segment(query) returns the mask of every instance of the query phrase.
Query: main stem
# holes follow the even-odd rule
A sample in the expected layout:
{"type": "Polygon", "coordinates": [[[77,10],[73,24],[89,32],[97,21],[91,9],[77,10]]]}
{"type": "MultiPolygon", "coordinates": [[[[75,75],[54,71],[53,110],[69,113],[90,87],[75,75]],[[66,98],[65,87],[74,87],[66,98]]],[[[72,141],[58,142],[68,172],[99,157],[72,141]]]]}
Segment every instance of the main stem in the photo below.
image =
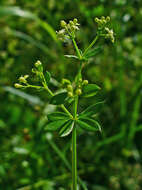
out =
{"type": "MultiPolygon", "coordinates": [[[[77,140],[76,126],[75,124],[72,132],[72,190],[77,190],[77,151],[76,140],[77,142],[76,138],[77,140]]],[[[78,118],[77,117],[77,112],[78,100],[78,96],[75,97],[74,108],[74,119],[78,118]]]]}

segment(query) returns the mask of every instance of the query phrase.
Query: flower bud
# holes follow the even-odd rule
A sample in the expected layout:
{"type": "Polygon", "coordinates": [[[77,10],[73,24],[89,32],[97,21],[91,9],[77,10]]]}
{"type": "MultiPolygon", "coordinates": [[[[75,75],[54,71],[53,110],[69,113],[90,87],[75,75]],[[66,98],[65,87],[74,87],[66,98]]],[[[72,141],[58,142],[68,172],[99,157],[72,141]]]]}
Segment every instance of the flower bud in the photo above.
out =
{"type": "Polygon", "coordinates": [[[35,68],[36,66],[37,68],[43,64],[38,60],[35,64],[35,68]]]}
{"type": "Polygon", "coordinates": [[[73,97],[73,93],[72,92],[68,92],[68,97],[73,97]]]}
{"type": "Polygon", "coordinates": [[[14,84],[15,88],[22,88],[24,86],[20,85],[22,84],[16,83],[14,84]]]}
{"type": "Polygon", "coordinates": [[[108,22],[110,22],[110,17],[108,15],[106,18],[107,23],[108,22]]]}
{"type": "Polygon", "coordinates": [[[99,21],[99,19],[97,17],[94,19],[97,24],[99,21]]]}
{"type": "Polygon", "coordinates": [[[67,88],[68,91],[71,92],[73,91],[73,89],[72,85],[68,85],[67,88]]]}
{"type": "Polygon", "coordinates": [[[26,80],[29,76],[30,75],[24,75],[24,77],[26,80]]]}
{"type": "Polygon", "coordinates": [[[81,95],[82,93],[82,91],[79,87],[76,91],[77,96],[78,95],[81,95]]]}
{"type": "Polygon", "coordinates": [[[22,75],[19,79],[20,84],[21,83],[25,83],[23,84],[27,83],[27,81],[22,75]]]}
{"type": "Polygon", "coordinates": [[[65,28],[67,24],[64,20],[61,20],[60,24],[62,28],[65,28]]]}
{"type": "Polygon", "coordinates": [[[88,83],[88,80],[84,80],[82,84],[85,85],[89,84],[88,83]]]}
{"type": "Polygon", "coordinates": [[[75,25],[76,24],[77,24],[78,21],[75,17],[73,21],[75,25]]]}
{"type": "Polygon", "coordinates": [[[80,84],[82,81],[81,77],[79,80],[80,84]]]}
{"type": "Polygon", "coordinates": [[[39,61],[38,60],[35,64],[35,67],[39,70],[37,71],[43,72],[43,67],[41,62],[39,61]]]}

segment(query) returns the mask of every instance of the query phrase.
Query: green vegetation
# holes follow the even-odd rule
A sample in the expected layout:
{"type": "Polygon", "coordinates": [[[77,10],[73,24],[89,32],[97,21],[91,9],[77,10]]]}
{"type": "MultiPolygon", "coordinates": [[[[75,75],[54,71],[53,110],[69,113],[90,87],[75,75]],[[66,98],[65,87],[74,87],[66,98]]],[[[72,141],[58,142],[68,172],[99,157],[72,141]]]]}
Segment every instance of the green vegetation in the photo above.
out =
{"type": "MultiPolygon", "coordinates": [[[[38,0],[34,1],[25,1],[1,0],[0,7],[0,23],[1,27],[0,54],[0,132],[1,136],[0,140],[1,144],[0,169],[0,189],[36,190],[56,190],[54,189],[64,190],[71,189],[72,184],[71,169],[71,143],[76,141],[76,132],[71,139],[71,135],[74,121],[70,119],[68,124],[59,130],[59,133],[55,131],[50,131],[56,121],[56,127],[64,125],[59,118],[65,118],[71,113],[78,124],[77,129],[77,143],[73,143],[72,150],[76,150],[77,145],[77,156],[78,172],[73,174],[75,180],[78,174],[78,183],[79,189],[90,190],[107,190],[111,189],[118,190],[140,190],[142,185],[142,174],[141,159],[142,155],[141,146],[141,132],[142,128],[141,119],[141,87],[142,83],[141,64],[142,59],[141,50],[142,43],[141,30],[142,8],[140,0],[126,1],[128,0],[118,0],[112,1],[100,0],[96,2],[92,0],[86,1],[71,1],[65,0],[59,1],[51,0],[44,2],[38,0]],[[84,128],[91,129],[94,124],[97,128],[100,127],[97,123],[101,123],[102,132],[84,132],[84,128]],[[69,20],[74,18],[79,18],[69,22],[71,28],[66,28],[69,20]],[[82,73],[83,80],[78,72],[83,67],[82,73]],[[61,19],[62,30],[59,29],[59,23],[61,19]],[[109,19],[108,14],[111,18],[111,25],[108,24],[109,19]],[[15,85],[20,89],[14,89],[14,83],[18,83],[15,85]],[[95,114],[95,121],[90,118],[95,114]],[[25,75],[25,73],[30,74],[31,69],[33,75],[25,75]],[[64,42],[62,43],[58,40],[59,37],[64,42]],[[78,107],[77,105],[78,97],[80,97],[78,107]],[[36,61],[35,68],[31,68],[36,61]],[[101,112],[97,113],[102,105],[101,112]],[[52,94],[51,89],[57,94],[52,94]],[[74,37],[75,30],[78,31],[74,37]],[[98,17],[94,22],[94,17],[98,17]],[[60,135],[65,137],[60,139],[60,135]],[[19,83],[16,82],[19,77],[19,83]],[[74,107],[74,98],[76,102],[74,107]],[[77,114],[78,109],[79,117],[77,114]]],[[[75,164],[73,170],[77,170],[75,164]]],[[[76,187],[76,179],[74,182],[76,187]]]]}

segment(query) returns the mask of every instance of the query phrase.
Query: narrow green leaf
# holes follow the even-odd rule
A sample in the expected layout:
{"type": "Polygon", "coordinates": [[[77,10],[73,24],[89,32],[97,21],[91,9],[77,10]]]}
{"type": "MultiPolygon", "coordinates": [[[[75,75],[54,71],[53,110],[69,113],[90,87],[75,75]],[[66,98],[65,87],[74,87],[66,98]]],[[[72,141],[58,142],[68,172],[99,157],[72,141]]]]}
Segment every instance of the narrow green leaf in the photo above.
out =
{"type": "Polygon", "coordinates": [[[58,105],[63,104],[67,97],[67,92],[63,92],[61,93],[60,93],[52,97],[50,101],[50,104],[58,105]]]}
{"type": "Polygon", "coordinates": [[[85,98],[90,97],[91,97],[97,94],[97,93],[101,88],[95,84],[89,84],[85,86],[84,85],[83,90],[82,97],[87,97],[85,98]]]}
{"type": "Polygon", "coordinates": [[[55,131],[62,127],[67,121],[68,120],[57,120],[52,122],[51,122],[45,126],[45,130],[54,131],[55,131]]]}
{"type": "Polygon", "coordinates": [[[68,115],[62,112],[54,112],[47,115],[47,116],[50,121],[61,120],[69,119],[68,115]]]}
{"type": "Polygon", "coordinates": [[[87,116],[90,116],[95,114],[99,112],[104,104],[104,101],[100,102],[94,104],[90,106],[82,112],[79,114],[79,118],[87,116]]]}
{"type": "Polygon", "coordinates": [[[101,127],[99,123],[95,120],[93,118],[83,117],[85,118],[81,118],[80,120],[85,122],[89,125],[96,129],[97,130],[101,131],[101,127]]]}
{"type": "Polygon", "coordinates": [[[89,131],[100,131],[101,130],[100,126],[98,122],[92,119],[86,118],[85,118],[81,120],[77,120],[77,122],[81,128],[82,128],[89,131]]]}
{"type": "Polygon", "coordinates": [[[88,59],[96,55],[102,51],[102,48],[100,47],[95,48],[91,49],[86,53],[85,58],[87,58],[88,59]]]}
{"type": "Polygon", "coordinates": [[[67,124],[65,124],[64,128],[63,126],[59,133],[61,137],[63,137],[67,136],[72,132],[74,125],[74,121],[68,121],[67,124]]]}
{"type": "Polygon", "coordinates": [[[45,77],[46,83],[48,84],[49,83],[51,78],[51,75],[47,70],[44,75],[45,77]]]}
{"type": "Polygon", "coordinates": [[[78,57],[74,55],[64,55],[65,57],[78,59],[78,57]]]}

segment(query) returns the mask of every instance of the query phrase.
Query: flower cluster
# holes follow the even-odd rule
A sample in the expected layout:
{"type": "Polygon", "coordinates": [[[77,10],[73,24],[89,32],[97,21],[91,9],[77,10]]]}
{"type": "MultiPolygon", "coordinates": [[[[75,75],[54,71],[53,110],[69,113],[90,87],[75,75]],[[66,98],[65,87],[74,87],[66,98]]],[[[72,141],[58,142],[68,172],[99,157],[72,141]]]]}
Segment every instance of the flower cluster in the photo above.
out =
{"type": "Polygon", "coordinates": [[[105,17],[103,16],[99,19],[100,18],[95,18],[95,21],[98,25],[98,35],[107,38],[105,39],[110,39],[113,44],[115,39],[114,38],[114,33],[112,29],[109,29],[108,25],[110,21],[110,17],[109,16],[105,17]]]}
{"type": "Polygon", "coordinates": [[[19,80],[19,83],[15,83],[15,88],[23,88],[26,87],[28,85],[27,79],[29,77],[29,75],[25,75],[20,77],[20,76],[18,80],[19,80]],[[23,84],[25,84],[23,85],[23,84]],[[20,84],[19,84],[20,83],[20,84]]]}
{"type": "MultiPolygon", "coordinates": [[[[15,88],[25,88],[23,89],[28,88],[32,88],[41,89],[41,88],[40,86],[36,86],[32,85],[27,82],[27,77],[28,79],[29,75],[25,75],[18,78],[19,82],[20,83],[16,83],[14,84],[15,88]]],[[[43,67],[41,62],[39,61],[38,60],[35,64],[35,68],[32,69],[32,71],[38,78],[40,82],[41,80],[42,84],[45,80],[43,73],[43,67]]]]}
{"type": "Polygon", "coordinates": [[[68,97],[74,97],[75,95],[79,95],[78,96],[82,94],[82,87],[88,84],[88,80],[83,80],[80,78],[78,82],[78,85],[74,87],[74,85],[72,85],[70,81],[68,79],[64,79],[62,80],[62,84],[63,84],[68,93],[68,97]]]}
{"type": "Polygon", "coordinates": [[[72,20],[74,21],[69,21],[69,23],[66,23],[63,19],[60,23],[60,24],[62,28],[62,29],[56,32],[58,37],[60,40],[64,40],[68,38],[70,39],[75,38],[75,32],[79,30],[79,25],[81,24],[79,24],[77,19],[76,18],[72,20]]]}

